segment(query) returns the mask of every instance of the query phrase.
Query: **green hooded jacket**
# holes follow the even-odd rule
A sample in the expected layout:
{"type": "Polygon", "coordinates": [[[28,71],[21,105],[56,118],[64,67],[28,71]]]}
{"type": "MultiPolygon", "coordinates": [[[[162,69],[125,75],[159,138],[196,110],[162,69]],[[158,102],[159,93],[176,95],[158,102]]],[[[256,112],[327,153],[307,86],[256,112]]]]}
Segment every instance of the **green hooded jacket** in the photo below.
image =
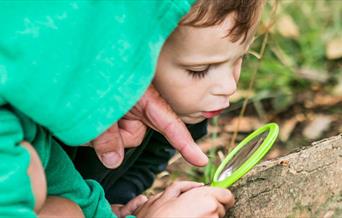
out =
{"type": "Polygon", "coordinates": [[[120,118],[137,102],[151,82],[161,46],[180,20],[189,10],[194,0],[152,0],[130,1],[121,0],[105,1],[86,0],[80,1],[14,1],[6,0],[0,2],[0,191],[0,217],[36,217],[33,210],[35,200],[33,196],[27,171],[30,159],[28,152],[19,145],[24,140],[30,142],[38,152],[45,170],[48,184],[48,194],[66,197],[80,205],[86,217],[113,217],[110,206],[104,197],[103,191],[97,182],[90,180],[85,181],[74,168],[68,157],[52,137],[52,134],[67,145],[79,145],[94,139],[120,118]]]}

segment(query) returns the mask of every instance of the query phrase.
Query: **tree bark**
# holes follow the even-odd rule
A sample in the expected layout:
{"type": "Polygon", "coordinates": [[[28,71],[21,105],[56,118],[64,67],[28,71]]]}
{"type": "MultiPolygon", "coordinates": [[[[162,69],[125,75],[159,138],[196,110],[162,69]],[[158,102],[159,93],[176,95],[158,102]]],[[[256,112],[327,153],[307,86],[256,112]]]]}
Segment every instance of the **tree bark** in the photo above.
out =
{"type": "Polygon", "coordinates": [[[312,143],[312,146],[305,149],[274,160],[264,162],[258,165],[243,178],[234,185],[231,189],[236,198],[235,208],[228,210],[227,217],[322,217],[326,218],[335,217],[342,217],[342,134],[340,135],[312,143]]]}

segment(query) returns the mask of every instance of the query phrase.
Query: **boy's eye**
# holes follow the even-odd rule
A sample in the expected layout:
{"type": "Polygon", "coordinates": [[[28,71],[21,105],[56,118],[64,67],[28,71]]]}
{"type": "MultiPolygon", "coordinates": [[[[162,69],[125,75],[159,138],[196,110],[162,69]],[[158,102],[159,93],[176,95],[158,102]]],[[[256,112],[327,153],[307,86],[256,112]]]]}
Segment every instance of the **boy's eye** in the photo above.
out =
{"type": "Polygon", "coordinates": [[[200,79],[204,78],[207,74],[210,68],[210,64],[206,69],[198,71],[192,70],[188,70],[186,71],[190,74],[189,75],[196,79],[200,79]]]}

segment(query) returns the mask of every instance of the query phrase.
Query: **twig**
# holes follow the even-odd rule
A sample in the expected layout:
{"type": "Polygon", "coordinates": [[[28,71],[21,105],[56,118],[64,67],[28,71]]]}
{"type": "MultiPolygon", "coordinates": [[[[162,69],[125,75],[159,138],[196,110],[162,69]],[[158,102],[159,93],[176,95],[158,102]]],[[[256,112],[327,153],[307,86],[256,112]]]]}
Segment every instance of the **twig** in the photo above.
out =
{"type": "MultiPolygon", "coordinates": [[[[258,59],[258,61],[256,67],[255,66],[248,88],[248,92],[246,93],[251,93],[251,91],[254,85],[257,72],[260,66],[261,61],[264,55],[265,49],[267,44],[270,31],[271,28],[274,24],[274,22],[271,22],[267,25],[265,35],[262,44],[262,46],[259,53],[254,56],[258,59]]],[[[250,94],[248,94],[244,100],[242,108],[240,112],[236,126],[232,137],[226,152],[229,153],[232,148],[235,147],[235,142],[240,124],[241,119],[244,115],[248,102],[250,98],[250,94]]],[[[273,18],[275,17],[278,6],[278,2],[277,0],[273,6],[271,16],[273,18]]],[[[255,54],[255,51],[254,53],[250,52],[251,54],[255,54]]]]}

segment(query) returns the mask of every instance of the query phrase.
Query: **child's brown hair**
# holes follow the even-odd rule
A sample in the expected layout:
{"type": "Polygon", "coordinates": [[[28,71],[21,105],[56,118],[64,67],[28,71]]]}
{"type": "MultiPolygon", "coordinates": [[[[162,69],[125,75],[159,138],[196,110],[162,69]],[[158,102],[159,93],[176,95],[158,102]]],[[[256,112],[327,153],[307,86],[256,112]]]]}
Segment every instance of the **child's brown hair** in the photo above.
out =
{"type": "Polygon", "coordinates": [[[239,40],[242,36],[244,37],[242,41],[243,42],[245,41],[249,30],[254,25],[257,20],[259,12],[263,5],[264,0],[198,0],[193,6],[189,13],[183,18],[180,24],[184,25],[188,25],[196,27],[206,27],[219,24],[226,18],[229,14],[234,13],[235,17],[235,21],[234,26],[230,29],[228,34],[233,42],[239,40]]]}

